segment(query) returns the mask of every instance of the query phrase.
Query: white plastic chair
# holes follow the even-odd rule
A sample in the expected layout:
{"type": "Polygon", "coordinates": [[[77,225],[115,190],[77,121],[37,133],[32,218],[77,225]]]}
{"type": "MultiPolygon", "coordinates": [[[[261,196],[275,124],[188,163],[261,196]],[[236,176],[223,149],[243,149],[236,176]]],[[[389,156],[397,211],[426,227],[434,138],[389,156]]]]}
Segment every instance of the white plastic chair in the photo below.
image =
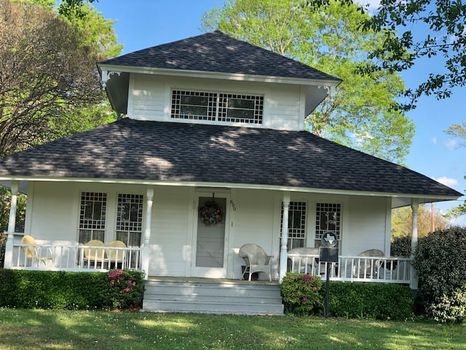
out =
{"type": "Polygon", "coordinates": [[[21,240],[21,246],[27,259],[30,259],[33,266],[37,265],[39,268],[41,263],[46,266],[49,261],[53,262],[54,258],[53,253],[48,247],[45,255],[43,251],[34,238],[30,235],[24,235],[21,240]]]}
{"type": "Polygon", "coordinates": [[[251,277],[253,273],[259,272],[263,272],[268,274],[270,282],[272,279],[272,260],[273,256],[267,255],[263,248],[258,245],[254,244],[245,244],[240,248],[239,252],[239,256],[244,260],[246,264],[246,268],[243,272],[243,278],[246,273],[249,273],[249,281],[251,281],[251,277]]]}

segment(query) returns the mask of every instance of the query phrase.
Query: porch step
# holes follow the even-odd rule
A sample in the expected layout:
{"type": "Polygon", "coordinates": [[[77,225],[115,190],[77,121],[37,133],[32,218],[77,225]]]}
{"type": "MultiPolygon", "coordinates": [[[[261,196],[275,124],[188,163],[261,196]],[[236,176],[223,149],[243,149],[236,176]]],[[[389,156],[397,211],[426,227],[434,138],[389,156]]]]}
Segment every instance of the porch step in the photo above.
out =
{"type": "Polygon", "coordinates": [[[185,312],[227,314],[264,315],[283,315],[283,308],[279,286],[270,284],[245,284],[241,282],[207,282],[165,281],[147,281],[144,296],[143,311],[162,312],[185,312]]]}

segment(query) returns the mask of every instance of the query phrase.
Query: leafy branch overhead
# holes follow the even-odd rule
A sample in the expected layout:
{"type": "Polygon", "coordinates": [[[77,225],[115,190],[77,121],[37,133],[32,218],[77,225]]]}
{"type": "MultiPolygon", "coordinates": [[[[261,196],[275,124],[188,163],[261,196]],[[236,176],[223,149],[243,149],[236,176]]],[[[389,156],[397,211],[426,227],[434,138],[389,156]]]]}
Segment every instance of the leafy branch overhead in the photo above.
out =
{"type": "Polygon", "coordinates": [[[378,64],[369,69],[387,69],[394,72],[400,72],[408,69],[422,61],[426,62],[434,56],[443,62],[443,71],[429,73],[425,80],[418,87],[407,90],[406,94],[411,100],[404,106],[409,109],[414,107],[420,96],[424,95],[434,95],[440,99],[450,97],[453,88],[466,86],[466,2],[459,0],[382,0],[376,13],[363,24],[365,28],[383,32],[384,36],[383,45],[372,50],[371,56],[380,60],[378,64]]]}
{"type": "Polygon", "coordinates": [[[218,29],[232,36],[298,60],[325,72],[343,79],[334,98],[323,101],[319,107],[308,116],[306,123],[309,130],[316,134],[390,160],[403,161],[408,152],[414,132],[414,124],[396,107],[398,103],[397,98],[405,92],[404,82],[398,74],[385,69],[362,73],[358,70],[361,66],[374,65],[377,60],[369,57],[368,53],[374,48],[383,48],[383,34],[371,29],[363,29],[361,25],[371,17],[350,1],[323,1],[284,0],[280,1],[266,0],[237,0],[228,2],[221,8],[212,10],[203,17],[204,28],[209,30],[218,29]]]}

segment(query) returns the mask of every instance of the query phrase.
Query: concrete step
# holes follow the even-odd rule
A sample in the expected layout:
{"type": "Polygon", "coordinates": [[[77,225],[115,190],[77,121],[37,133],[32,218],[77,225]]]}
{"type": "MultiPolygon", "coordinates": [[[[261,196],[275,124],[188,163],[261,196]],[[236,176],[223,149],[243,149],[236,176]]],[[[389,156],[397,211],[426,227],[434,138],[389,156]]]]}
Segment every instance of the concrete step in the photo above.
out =
{"type": "Polygon", "coordinates": [[[252,284],[236,281],[215,282],[183,281],[155,281],[147,281],[144,296],[143,311],[156,312],[183,312],[225,314],[266,315],[283,315],[283,308],[280,292],[280,286],[272,284],[252,284]]]}
{"type": "Polygon", "coordinates": [[[234,297],[252,297],[256,296],[267,297],[280,297],[280,291],[279,287],[268,288],[264,288],[261,286],[257,286],[257,288],[229,285],[229,286],[196,285],[156,284],[146,285],[146,295],[157,294],[191,295],[194,294],[215,296],[218,295],[234,297]]]}
{"type": "Polygon", "coordinates": [[[232,304],[224,303],[202,302],[164,301],[154,301],[150,300],[148,301],[144,301],[143,307],[143,311],[154,312],[192,313],[226,314],[251,315],[283,315],[283,304],[268,304],[264,305],[258,304],[232,304]]]}
{"type": "Polygon", "coordinates": [[[273,296],[275,297],[250,296],[244,297],[217,295],[205,295],[196,293],[196,294],[185,295],[167,294],[149,294],[145,293],[144,300],[149,301],[180,301],[203,302],[217,302],[233,304],[244,304],[245,302],[255,304],[281,304],[281,297],[273,296]]]}

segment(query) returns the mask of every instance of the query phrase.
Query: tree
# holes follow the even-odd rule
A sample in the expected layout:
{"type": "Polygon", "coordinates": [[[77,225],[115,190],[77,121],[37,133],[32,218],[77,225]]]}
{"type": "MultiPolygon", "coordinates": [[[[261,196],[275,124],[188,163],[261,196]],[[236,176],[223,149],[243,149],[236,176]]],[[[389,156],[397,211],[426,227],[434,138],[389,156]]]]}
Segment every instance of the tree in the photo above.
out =
{"type": "MultiPolygon", "coordinates": [[[[461,123],[463,124],[454,124],[449,127],[446,131],[449,135],[456,137],[457,137],[463,140],[462,147],[466,147],[466,122],[461,123]]],[[[466,201],[465,199],[464,203],[450,210],[447,214],[448,217],[458,217],[462,215],[466,214],[466,201]]],[[[466,175],[465,178],[466,180],[466,175]]]]}
{"type": "MultiPolygon", "coordinates": [[[[418,212],[418,233],[419,237],[427,236],[425,235],[436,230],[444,230],[448,225],[448,220],[438,211],[434,211],[434,220],[435,224],[434,230],[432,230],[432,211],[427,205],[420,205],[418,212]]],[[[412,231],[412,211],[410,207],[403,207],[392,210],[391,236],[393,238],[405,236],[410,236],[412,231]]]]}
{"type": "Polygon", "coordinates": [[[106,19],[88,4],[82,4],[80,10],[82,15],[76,15],[76,11],[69,11],[66,18],[53,8],[55,0],[37,0],[15,1],[0,0],[0,155],[10,154],[28,147],[100,125],[116,119],[101,89],[95,61],[119,54],[121,48],[113,31],[113,22],[106,19]]]}
{"type": "Polygon", "coordinates": [[[375,47],[370,56],[380,59],[379,64],[372,68],[399,72],[411,68],[421,59],[429,59],[436,57],[443,61],[443,70],[435,73],[430,73],[425,81],[416,88],[407,90],[406,94],[410,99],[405,108],[413,108],[420,96],[433,94],[440,99],[450,97],[452,88],[464,86],[466,82],[466,2],[459,0],[382,0],[376,13],[363,24],[365,28],[384,32],[384,38],[382,47],[375,47]],[[396,31],[399,35],[395,36],[396,31]]]}
{"type": "Polygon", "coordinates": [[[326,100],[306,120],[307,128],[316,134],[390,160],[403,161],[408,151],[414,132],[414,125],[402,112],[396,109],[396,99],[404,90],[404,84],[399,75],[381,69],[367,74],[360,74],[357,70],[359,66],[373,63],[366,53],[371,49],[382,45],[382,35],[371,29],[361,29],[361,23],[369,19],[369,14],[359,10],[359,6],[334,0],[328,2],[327,6],[311,6],[307,0],[284,0],[280,1],[266,0],[230,0],[220,9],[215,8],[204,15],[203,24],[205,29],[218,29],[230,35],[295,59],[343,79],[334,97],[326,100]]]}

